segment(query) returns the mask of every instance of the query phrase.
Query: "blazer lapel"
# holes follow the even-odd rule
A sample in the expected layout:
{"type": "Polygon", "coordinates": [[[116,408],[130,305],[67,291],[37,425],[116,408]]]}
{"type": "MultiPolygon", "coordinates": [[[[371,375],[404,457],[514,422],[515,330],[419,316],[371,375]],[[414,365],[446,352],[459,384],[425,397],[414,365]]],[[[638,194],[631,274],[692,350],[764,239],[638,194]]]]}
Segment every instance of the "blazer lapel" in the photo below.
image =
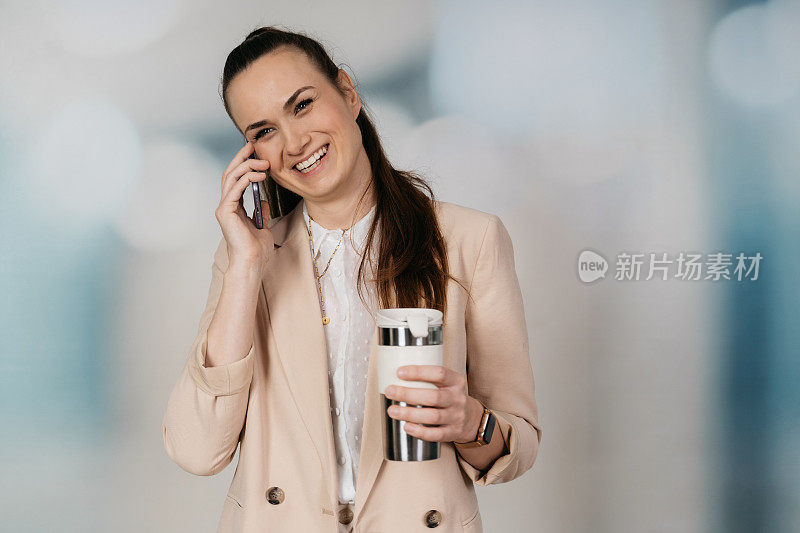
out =
{"type": "MultiPolygon", "coordinates": [[[[292,395],[316,448],[333,504],[338,503],[338,474],[331,416],[328,378],[327,345],[320,312],[319,293],[315,280],[307,230],[301,206],[299,202],[292,211],[274,225],[275,250],[262,280],[273,334],[276,342],[279,358],[286,373],[292,395]]],[[[377,361],[377,327],[372,337],[365,397],[365,410],[358,473],[356,484],[355,519],[359,517],[384,460],[382,424],[382,408],[378,392],[377,361]]]]}
{"type": "Polygon", "coordinates": [[[303,421],[316,448],[331,500],[337,502],[337,473],[331,415],[328,379],[327,346],[321,318],[319,296],[314,274],[307,230],[302,212],[302,206],[299,202],[297,207],[274,226],[275,249],[262,279],[272,330],[277,347],[278,355],[288,380],[288,384],[303,421]],[[282,221],[286,227],[279,227],[282,221]]]}
{"type": "Polygon", "coordinates": [[[377,359],[377,343],[378,335],[376,326],[372,339],[366,388],[364,421],[362,431],[362,438],[358,473],[356,485],[356,493],[354,515],[357,524],[362,510],[384,461],[382,418],[382,408],[378,392],[377,359]]]}

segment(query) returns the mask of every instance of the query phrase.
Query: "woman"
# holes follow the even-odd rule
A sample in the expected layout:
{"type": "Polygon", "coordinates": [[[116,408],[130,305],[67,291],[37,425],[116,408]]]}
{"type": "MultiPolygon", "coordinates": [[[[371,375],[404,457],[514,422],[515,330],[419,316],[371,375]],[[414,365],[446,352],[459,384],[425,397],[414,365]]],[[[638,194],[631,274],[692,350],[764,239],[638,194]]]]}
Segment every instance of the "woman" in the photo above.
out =
{"type": "Polygon", "coordinates": [[[422,178],[392,168],[349,76],[335,65],[319,43],[306,36],[269,27],[255,30],[227,57],[221,91],[227,113],[247,142],[223,173],[220,203],[215,213],[224,235],[215,254],[206,309],[182,373],[169,398],[162,428],[167,453],[181,468],[198,475],[215,475],[230,463],[241,441],[238,464],[223,509],[218,531],[365,532],[407,532],[437,527],[442,531],[483,531],[473,484],[485,485],[515,480],[533,465],[541,438],[523,307],[509,235],[498,216],[436,200],[422,178]],[[410,463],[384,460],[375,359],[377,336],[375,310],[390,307],[429,307],[444,312],[444,366],[409,365],[401,379],[433,382],[439,390],[399,387],[385,394],[394,399],[423,407],[401,407],[388,415],[406,422],[407,433],[440,444],[440,459],[410,463]],[[271,216],[268,227],[258,230],[241,205],[246,186],[257,181],[266,183],[269,200],[261,203],[271,216]],[[496,420],[493,439],[479,431],[496,420]]]}

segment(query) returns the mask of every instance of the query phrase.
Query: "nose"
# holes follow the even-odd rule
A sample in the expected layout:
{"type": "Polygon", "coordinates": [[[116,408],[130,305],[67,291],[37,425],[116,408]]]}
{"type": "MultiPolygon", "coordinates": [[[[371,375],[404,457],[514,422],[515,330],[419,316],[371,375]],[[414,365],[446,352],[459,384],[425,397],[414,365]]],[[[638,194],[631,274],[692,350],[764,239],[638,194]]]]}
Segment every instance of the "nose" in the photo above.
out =
{"type": "Polygon", "coordinates": [[[286,136],[285,143],[286,154],[290,157],[296,157],[303,154],[308,145],[311,141],[311,136],[305,131],[298,131],[297,129],[287,128],[284,131],[286,136]]]}

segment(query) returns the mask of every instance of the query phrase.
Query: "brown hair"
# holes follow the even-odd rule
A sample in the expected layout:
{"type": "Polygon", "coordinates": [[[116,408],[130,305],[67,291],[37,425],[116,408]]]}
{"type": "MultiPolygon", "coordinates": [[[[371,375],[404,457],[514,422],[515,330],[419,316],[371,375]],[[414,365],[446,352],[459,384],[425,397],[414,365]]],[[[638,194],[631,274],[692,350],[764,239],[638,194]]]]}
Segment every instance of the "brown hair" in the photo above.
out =
{"type": "MultiPolygon", "coordinates": [[[[463,286],[460,281],[449,274],[446,245],[435,212],[435,199],[433,191],[423,178],[412,172],[394,169],[386,156],[376,129],[362,101],[362,108],[356,120],[361,132],[362,142],[370,163],[377,201],[375,217],[369,229],[367,244],[358,272],[358,291],[361,296],[361,283],[365,261],[371,254],[375,232],[380,228],[378,266],[375,280],[380,304],[383,308],[400,307],[427,307],[446,312],[446,290],[448,278],[463,286]]],[[[251,32],[244,41],[231,51],[225,63],[221,84],[221,95],[227,114],[233,119],[226,96],[227,89],[233,78],[259,58],[282,47],[293,47],[303,52],[339,91],[344,95],[337,83],[339,69],[319,42],[301,33],[280,30],[275,27],[261,27],[251,32]]],[[[271,217],[284,216],[300,202],[300,196],[278,184],[268,175],[266,181],[271,217]]]]}

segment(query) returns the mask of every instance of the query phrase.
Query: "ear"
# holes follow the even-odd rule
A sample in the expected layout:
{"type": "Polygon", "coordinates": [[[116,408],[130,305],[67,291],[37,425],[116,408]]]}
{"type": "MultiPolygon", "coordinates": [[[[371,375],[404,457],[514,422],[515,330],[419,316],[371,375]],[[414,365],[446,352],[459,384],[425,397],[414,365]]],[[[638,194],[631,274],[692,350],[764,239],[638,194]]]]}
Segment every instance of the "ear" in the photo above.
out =
{"type": "Polygon", "coordinates": [[[344,93],[345,99],[353,114],[354,119],[358,117],[361,109],[361,103],[360,98],[356,90],[353,82],[349,75],[344,70],[340,69],[337,76],[337,82],[344,93]]]}

